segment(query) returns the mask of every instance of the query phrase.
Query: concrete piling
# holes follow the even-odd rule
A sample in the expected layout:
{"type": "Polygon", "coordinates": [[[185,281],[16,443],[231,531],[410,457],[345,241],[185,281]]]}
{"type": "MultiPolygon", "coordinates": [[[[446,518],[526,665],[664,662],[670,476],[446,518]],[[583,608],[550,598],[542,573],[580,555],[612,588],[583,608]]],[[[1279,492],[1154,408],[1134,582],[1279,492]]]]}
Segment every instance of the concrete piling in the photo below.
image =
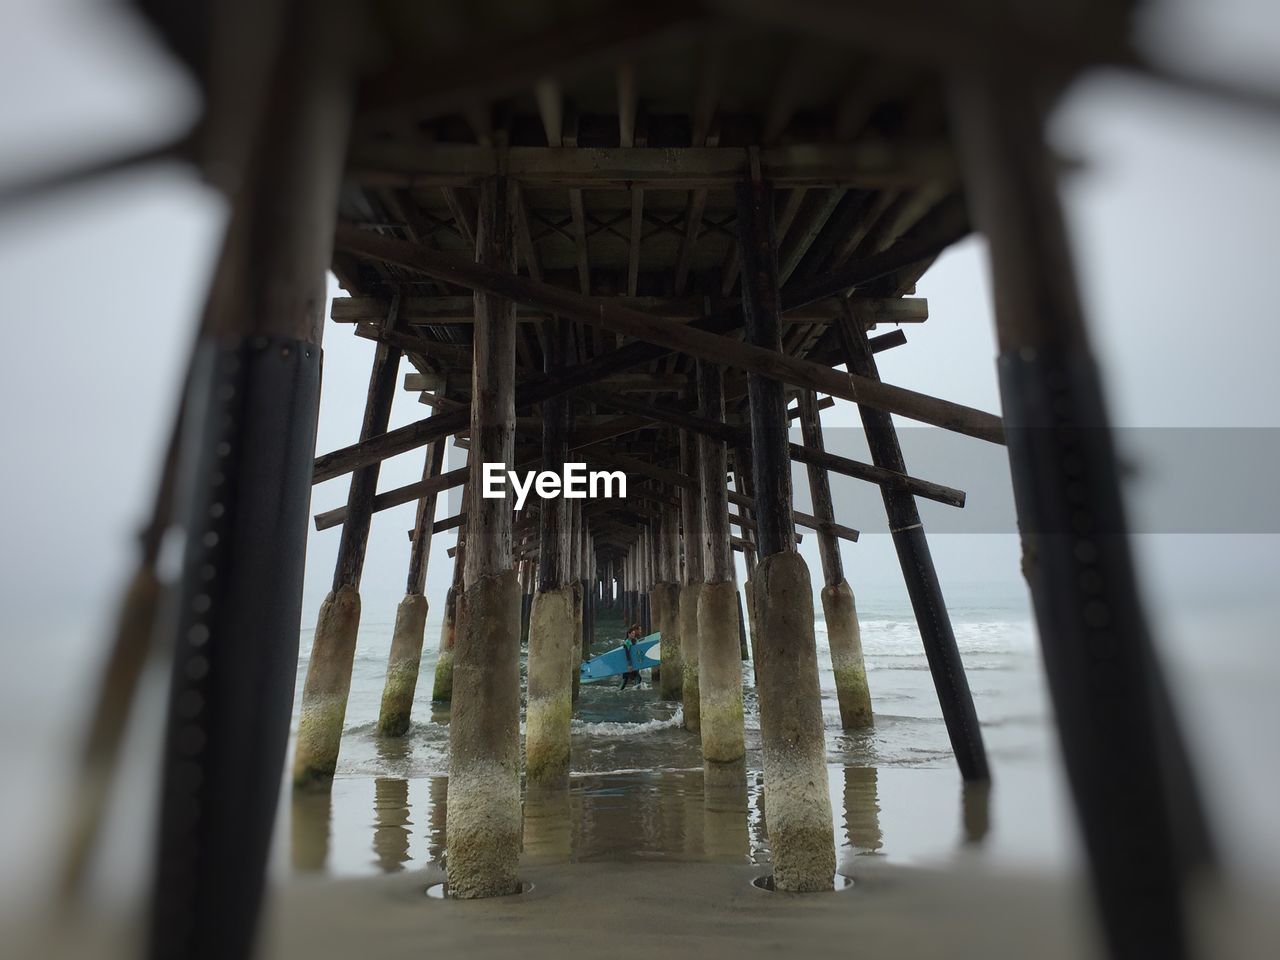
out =
{"type": "Polygon", "coordinates": [[[447,805],[448,881],[451,895],[463,899],[506,895],[518,891],[517,869],[521,846],[518,625],[520,594],[516,571],[480,577],[465,591],[453,667],[454,693],[450,726],[450,760],[447,805]]]}
{"type": "Polygon", "coordinates": [[[296,739],[293,772],[293,785],[301,787],[329,780],[335,772],[346,708],[360,617],[360,595],[354,586],[345,585],[327,595],[320,608],[303,693],[303,702],[296,739]]]}
{"type": "Polygon", "coordinates": [[[378,722],[378,733],[389,736],[402,736],[408,730],[417,682],[428,607],[426,597],[420,594],[407,594],[398,606],[378,722]]]}
{"type": "Polygon", "coordinates": [[[742,673],[736,614],[737,592],[732,582],[702,584],[698,592],[699,692],[699,726],[704,760],[708,763],[728,763],[740,761],[745,754],[743,724],[742,673]]]}
{"type": "Polygon", "coordinates": [[[765,775],[764,791],[774,863],[774,879],[777,889],[801,892],[831,889],[836,867],[832,815],[827,783],[821,700],[814,632],[814,617],[810,575],[802,556],[785,551],[763,559],[758,563],[754,603],[761,634],[756,647],[759,660],[759,695],[765,775]]]}
{"type": "Polygon", "coordinates": [[[527,782],[530,788],[567,787],[570,764],[570,726],[572,715],[572,679],[578,665],[578,652],[574,634],[576,594],[573,585],[540,591],[535,594],[530,622],[525,745],[527,782]]]}
{"type": "Polygon", "coordinates": [[[664,700],[681,702],[683,689],[683,662],[679,645],[680,573],[679,540],[679,518],[675,509],[668,505],[663,510],[657,528],[656,556],[658,581],[655,585],[653,595],[654,628],[658,631],[660,639],[659,695],[664,700]]]}
{"type": "MultiPolygon", "coordinates": [[[[398,606],[378,722],[378,731],[385,736],[403,736],[409,728],[419,672],[428,606],[424,591],[429,559],[437,495],[432,493],[420,499],[416,517],[405,596],[398,606]]],[[[429,446],[424,469],[424,481],[439,475],[443,461],[444,443],[436,442],[429,446]]]]}
{"type": "MultiPolygon", "coordinates": [[[[380,465],[376,463],[353,471],[348,496],[348,518],[342,529],[331,592],[323,604],[317,622],[303,694],[293,775],[296,787],[331,778],[336,767],[349,689],[360,615],[359,588],[380,465]]],[[[372,366],[361,433],[362,440],[385,432],[388,424],[401,354],[399,349],[379,343],[372,366]]],[[[393,299],[388,316],[394,320],[399,304],[393,299]]]]}
{"type": "Polygon", "coordinates": [[[835,586],[826,585],[820,593],[834,673],[842,726],[846,730],[867,727],[873,724],[873,714],[862,650],[854,596],[847,582],[842,578],[835,586]]]}
{"type": "MultiPolygon", "coordinates": [[[[448,842],[447,874],[451,896],[468,899],[512,894],[520,889],[517,876],[521,839],[519,714],[520,710],[520,583],[513,561],[512,496],[509,488],[502,497],[480,497],[484,463],[502,463],[509,470],[514,460],[515,418],[514,393],[517,331],[514,302],[501,297],[476,293],[474,303],[470,473],[463,600],[454,655],[447,826],[448,842]]],[[[482,183],[476,237],[477,263],[515,274],[514,232],[517,203],[514,185],[497,176],[482,183]]]]}
{"type": "MultiPolygon", "coordinates": [[[[759,557],[753,577],[752,603],[756,633],[757,682],[765,778],[764,791],[776,889],[801,892],[832,889],[836,865],[833,824],[828,790],[811,584],[808,567],[798,553],[791,511],[792,497],[786,399],[780,382],[752,373],[748,379],[752,442],[751,456],[759,557]]],[[[764,182],[740,182],[736,191],[739,252],[742,264],[743,304],[747,343],[777,352],[782,347],[772,190],[764,182]]]]}
{"type": "MultiPolygon", "coordinates": [[[[705,437],[699,439],[700,455],[703,571],[706,579],[698,593],[697,608],[699,718],[704,764],[711,766],[741,763],[745,755],[738,603],[730,541],[726,479],[727,453],[724,443],[705,437]]],[[[724,422],[724,400],[720,366],[700,361],[697,368],[697,394],[701,415],[716,422],[724,422]]]]}
{"type": "Polygon", "coordinates": [[[679,623],[681,584],[672,582],[658,585],[658,591],[662,596],[658,626],[660,633],[660,696],[667,701],[683,701],[683,659],[681,653],[679,623]]]}
{"type": "MultiPolygon", "coordinates": [[[[843,729],[863,728],[873,723],[872,707],[863,658],[853,593],[844,576],[842,559],[837,538],[829,527],[818,531],[819,551],[824,581],[821,595],[843,729]]],[[[835,519],[832,496],[827,469],[811,462],[807,468],[814,513],[818,520],[834,524],[835,519]]],[[[824,442],[817,396],[814,391],[805,391],[800,395],[799,407],[803,441],[812,449],[823,450],[824,442]]]]}
{"type": "Polygon", "coordinates": [[[432,701],[438,703],[446,703],[452,700],[454,656],[457,631],[457,612],[458,598],[452,585],[446,593],[445,605],[436,664],[433,681],[432,701]]]}
{"type": "Polygon", "coordinates": [[[704,583],[698,582],[683,584],[679,594],[678,627],[682,674],[681,696],[684,729],[696,733],[700,733],[700,695],[699,686],[700,642],[698,627],[698,610],[704,583]]]}

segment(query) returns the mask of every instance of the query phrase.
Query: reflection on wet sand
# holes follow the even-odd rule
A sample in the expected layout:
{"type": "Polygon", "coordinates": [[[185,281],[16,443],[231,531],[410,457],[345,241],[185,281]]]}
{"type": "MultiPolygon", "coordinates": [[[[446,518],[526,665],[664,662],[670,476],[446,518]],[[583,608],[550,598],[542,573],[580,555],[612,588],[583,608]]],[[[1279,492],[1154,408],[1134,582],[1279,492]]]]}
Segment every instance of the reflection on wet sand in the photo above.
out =
{"type": "Polygon", "coordinates": [[[440,863],[444,861],[446,836],[445,830],[447,807],[447,777],[431,777],[429,786],[428,839],[428,860],[433,863],[440,863]]]}
{"type": "MultiPolygon", "coordinates": [[[[525,794],[523,810],[523,863],[534,865],[597,861],[671,860],[734,863],[767,863],[770,858],[761,774],[740,765],[701,768],[575,774],[567,790],[525,794]]],[[[291,797],[291,863],[297,872],[344,871],[361,864],[331,845],[335,824],[352,824],[353,813],[372,830],[363,849],[372,849],[375,858],[363,862],[386,874],[445,861],[447,777],[412,779],[383,776],[367,781],[341,780],[332,791],[297,792],[291,797]]],[[[832,770],[838,775],[837,832],[843,858],[884,854],[886,843],[881,810],[886,773],[872,766],[848,765],[832,770]]],[[[967,844],[982,844],[989,831],[989,786],[964,785],[961,795],[962,841],[967,844]]],[[[956,843],[942,820],[932,839],[894,837],[894,854],[913,856],[923,847],[945,852],[938,844],[956,843]]]]}
{"type": "Polygon", "coordinates": [[[408,782],[400,778],[377,778],[374,782],[374,805],[375,823],[372,847],[377,859],[377,864],[385,874],[403,870],[410,857],[409,851],[412,822],[409,815],[408,782]]]}
{"type": "Polygon", "coordinates": [[[878,853],[883,844],[883,837],[879,820],[878,771],[873,767],[845,766],[844,772],[843,807],[846,845],[857,855],[878,853]]]}
{"type": "Polygon", "coordinates": [[[569,862],[573,857],[573,811],[569,789],[531,790],[526,793],[523,810],[523,848],[522,863],[536,865],[569,862]]]}
{"type": "Polygon", "coordinates": [[[965,844],[978,845],[985,840],[990,830],[990,800],[991,786],[990,782],[965,782],[962,788],[962,821],[965,844]]]}
{"type": "Polygon", "coordinates": [[[748,828],[748,804],[747,775],[744,762],[729,764],[707,763],[704,767],[704,817],[703,821],[704,849],[706,858],[713,861],[740,863],[750,861],[750,842],[748,828]]]}
{"type": "Polygon", "coordinates": [[[291,801],[290,852],[292,867],[299,872],[320,872],[326,869],[328,857],[332,815],[332,799],[329,790],[294,790],[291,801]]]}

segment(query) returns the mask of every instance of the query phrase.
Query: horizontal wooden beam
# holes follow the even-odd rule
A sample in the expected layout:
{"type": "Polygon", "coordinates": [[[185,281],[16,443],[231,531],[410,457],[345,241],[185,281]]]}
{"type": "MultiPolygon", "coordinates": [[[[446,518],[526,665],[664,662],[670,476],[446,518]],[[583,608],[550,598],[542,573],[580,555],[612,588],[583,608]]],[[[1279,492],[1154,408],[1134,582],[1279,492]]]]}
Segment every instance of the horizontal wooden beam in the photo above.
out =
{"type": "MultiPolygon", "coordinates": [[[[348,176],[366,185],[386,188],[473,187],[501,173],[534,188],[692,190],[729,187],[751,175],[750,155],[745,147],[512,147],[502,150],[482,145],[382,140],[357,144],[348,162],[348,176]]],[[[792,144],[759,150],[759,172],[779,188],[902,188],[957,179],[956,163],[950,145],[941,139],[934,141],[872,141],[849,144],[792,144]]]]}
{"type": "MultiPolygon", "coordinates": [[[[468,325],[474,322],[474,301],[472,296],[402,297],[397,322],[402,325],[468,325]]],[[[702,298],[623,297],[588,297],[593,305],[619,305],[671,320],[692,321],[705,316],[705,302],[702,298]]],[[[928,301],[923,298],[854,297],[854,304],[869,323],[921,323],[928,319],[928,301]]],[[[383,322],[389,308],[389,299],[371,296],[336,297],[331,304],[330,318],[337,323],[383,322]]],[[[786,315],[785,322],[810,324],[835,322],[839,318],[840,304],[831,300],[809,304],[786,315]]],[[[546,320],[547,312],[526,305],[517,308],[517,321],[524,323],[540,323],[546,320]]]]}
{"type": "Polygon", "coordinates": [[[418,372],[405,374],[403,384],[403,390],[413,392],[420,392],[444,390],[447,378],[440,374],[430,374],[418,372]]]}
{"type": "MultiPolygon", "coordinates": [[[[896,489],[952,506],[964,507],[965,493],[960,490],[799,444],[791,443],[789,447],[791,459],[820,466],[832,472],[896,489]]],[[[601,404],[638,416],[647,416],[657,422],[666,423],[722,442],[733,448],[751,446],[751,435],[749,430],[701,417],[673,407],[645,402],[614,394],[609,394],[589,388],[582,388],[579,392],[601,404]]]]}
{"type": "MultiPolygon", "coordinates": [[[[583,450],[584,454],[606,465],[655,479],[672,487],[696,490],[701,489],[701,483],[694,478],[673,469],[654,464],[614,451],[597,447],[590,447],[583,450]]],[[[792,509],[792,515],[795,525],[817,530],[824,528],[822,522],[815,516],[792,509]]],[[[858,541],[859,533],[856,529],[839,524],[830,524],[831,532],[838,537],[854,542],[858,541]]],[[[749,510],[754,510],[756,505],[754,499],[730,490],[728,494],[729,502],[749,510]]]]}
{"type": "Polygon", "coordinates": [[[720,364],[731,365],[794,386],[814,390],[995,443],[1003,443],[1003,429],[999,416],[857,375],[843,373],[824,366],[617,305],[594,305],[590,299],[543,283],[493,269],[452,255],[343,224],[337,228],[335,242],[339,249],[395,264],[433,277],[538,308],[574,320],[720,364]]]}
{"type": "MultiPolygon", "coordinates": [[[[465,466],[439,476],[414,482],[376,495],[373,502],[373,512],[378,512],[420,499],[424,495],[441,492],[466,483],[469,476],[469,467],[465,466]]],[[[570,438],[570,449],[575,450],[625,434],[648,425],[647,419],[629,415],[613,418],[607,422],[575,431],[570,438]]],[[[319,531],[342,525],[346,517],[346,506],[316,514],[315,527],[319,531]]],[[[541,451],[516,458],[515,470],[529,469],[541,463],[541,451]]],[[[469,430],[469,418],[460,425],[439,436],[446,436],[469,430]]],[[[425,424],[438,423],[451,414],[438,414],[418,423],[425,424]]]]}
{"type": "MultiPolygon", "coordinates": [[[[435,439],[451,436],[469,427],[471,405],[465,404],[375,437],[319,456],[315,460],[313,483],[319,483],[351,471],[366,464],[380,461],[425,445],[435,439]]],[[[672,351],[668,348],[636,341],[550,375],[533,378],[516,386],[515,401],[518,410],[568,392],[578,386],[596,382],[607,376],[663,358],[672,351]]],[[[731,329],[735,321],[723,314],[711,316],[695,325],[699,329],[714,331],[731,329]]]]}

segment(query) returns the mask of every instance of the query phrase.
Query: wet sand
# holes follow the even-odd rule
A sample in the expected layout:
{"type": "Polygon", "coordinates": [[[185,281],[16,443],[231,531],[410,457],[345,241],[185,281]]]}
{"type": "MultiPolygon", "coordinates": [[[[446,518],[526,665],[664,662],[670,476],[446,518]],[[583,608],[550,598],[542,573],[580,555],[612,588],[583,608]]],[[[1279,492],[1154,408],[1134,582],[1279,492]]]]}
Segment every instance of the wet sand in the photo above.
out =
{"type": "MultiPolygon", "coordinates": [[[[555,960],[606,955],[619,958],[694,957],[704,960],[748,960],[759,957],[862,957],[892,960],[991,958],[1077,959],[1102,956],[1082,883],[1063,874],[993,872],[961,865],[946,871],[897,866],[881,861],[863,864],[852,887],[828,894],[775,894],[752,886],[761,869],[748,865],[607,861],[524,867],[521,875],[532,888],[522,895],[478,901],[440,900],[425,893],[445,878],[440,867],[363,879],[294,879],[271,892],[264,927],[261,960],[397,960],[425,956],[555,960]]],[[[23,918],[8,940],[17,956],[72,960],[139,956],[138,928],[118,917],[92,916],[23,918]]],[[[1253,888],[1202,902],[1199,936],[1205,948],[1201,955],[1219,960],[1262,960],[1280,943],[1280,920],[1268,906],[1276,890],[1253,888]]]]}

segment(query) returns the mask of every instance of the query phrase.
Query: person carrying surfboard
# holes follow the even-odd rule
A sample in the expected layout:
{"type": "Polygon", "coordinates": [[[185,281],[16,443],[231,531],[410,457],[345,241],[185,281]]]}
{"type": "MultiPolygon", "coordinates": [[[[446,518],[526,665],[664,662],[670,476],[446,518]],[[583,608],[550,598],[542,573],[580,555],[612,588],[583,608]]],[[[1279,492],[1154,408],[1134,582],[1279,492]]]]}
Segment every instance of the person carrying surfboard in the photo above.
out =
{"type": "MultiPolygon", "coordinates": [[[[626,654],[628,665],[634,665],[633,649],[641,634],[639,624],[633,624],[628,630],[623,642],[623,648],[626,654]]],[[[634,681],[637,685],[642,680],[639,670],[632,670],[623,674],[622,682],[619,689],[625,689],[629,682],[634,681]]]]}

